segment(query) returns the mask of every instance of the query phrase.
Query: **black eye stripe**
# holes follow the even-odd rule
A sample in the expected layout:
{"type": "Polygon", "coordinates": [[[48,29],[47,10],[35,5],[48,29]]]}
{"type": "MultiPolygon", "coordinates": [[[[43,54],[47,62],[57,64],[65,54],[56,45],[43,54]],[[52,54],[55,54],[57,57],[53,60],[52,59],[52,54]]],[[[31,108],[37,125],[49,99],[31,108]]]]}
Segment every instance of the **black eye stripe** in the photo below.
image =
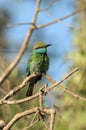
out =
{"type": "Polygon", "coordinates": [[[45,48],[45,46],[44,46],[39,47],[35,48],[36,51],[36,49],[45,48]]]}

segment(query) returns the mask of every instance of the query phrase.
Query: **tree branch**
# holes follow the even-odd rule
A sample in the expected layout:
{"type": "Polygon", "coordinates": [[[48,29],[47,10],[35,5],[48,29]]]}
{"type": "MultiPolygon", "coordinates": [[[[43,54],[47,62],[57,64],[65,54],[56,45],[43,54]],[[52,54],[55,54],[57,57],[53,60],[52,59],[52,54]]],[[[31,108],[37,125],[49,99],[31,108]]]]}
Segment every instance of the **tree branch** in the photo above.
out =
{"type": "Polygon", "coordinates": [[[50,129],[48,130],[53,130],[54,128],[55,118],[56,110],[53,108],[52,107],[50,114],[51,112],[50,117],[50,129]]]}
{"type": "Polygon", "coordinates": [[[65,88],[60,85],[62,82],[71,76],[80,69],[78,68],[76,68],[72,71],[66,76],[61,80],[58,82],[54,81],[52,78],[47,75],[44,74],[42,75],[52,83],[55,85],[52,85],[52,86],[47,89],[49,90],[46,90],[46,93],[50,91],[52,91],[50,90],[54,88],[57,87],[63,91],[64,92],[68,94],[77,99],[84,101],[86,101],[86,98],[80,96],[74,93],[69,90],[67,89],[69,88],[65,88]]]}
{"type": "Polygon", "coordinates": [[[27,110],[23,112],[16,114],[13,118],[3,129],[4,130],[9,130],[13,125],[16,121],[25,116],[28,115],[35,113],[39,110],[38,109],[37,107],[34,108],[30,110],[27,110]]]}
{"type": "MultiPolygon", "coordinates": [[[[39,109],[41,113],[45,113],[49,115],[51,115],[50,123],[53,123],[54,121],[55,110],[52,109],[54,108],[50,109],[41,109],[38,107],[34,107],[36,108],[33,108],[29,110],[24,111],[15,115],[12,119],[3,129],[4,130],[8,130],[13,126],[15,122],[19,120],[19,119],[24,117],[25,116],[30,115],[39,111],[39,109]]],[[[53,128],[53,124],[49,126],[49,130],[54,130],[50,128],[53,128]]]]}
{"type": "MultiPolygon", "coordinates": [[[[25,84],[33,78],[41,74],[35,74],[34,73],[29,76],[30,76],[25,78],[24,81],[19,86],[17,86],[13,89],[11,91],[8,92],[6,96],[3,97],[0,101],[0,105],[5,103],[7,100],[9,98],[13,95],[27,85],[25,84]],[[6,101],[5,101],[6,100],[6,101]],[[5,102],[4,101],[5,101],[5,102]]],[[[37,95],[34,96],[34,99],[37,95]]],[[[31,98],[30,96],[29,98],[31,98]]],[[[26,100],[27,100],[27,97],[26,100]]],[[[15,103],[16,103],[16,100],[15,103]]],[[[22,99],[23,100],[23,99],[22,99]]],[[[31,99],[30,99],[31,100],[31,99]]]]}
{"type": "MultiPolygon", "coordinates": [[[[55,24],[64,20],[72,16],[85,10],[86,8],[86,7],[79,9],[69,14],[58,19],[56,19],[48,23],[36,26],[36,25],[31,22],[17,23],[13,24],[9,23],[11,24],[7,24],[7,28],[8,27],[18,26],[25,25],[23,26],[28,25],[30,24],[33,25],[35,29],[38,29],[43,28],[49,26],[53,24],[55,24]]],[[[66,25],[69,27],[73,28],[74,27],[68,24],[64,23],[66,25]]],[[[46,11],[46,9],[40,11],[44,11],[49,12],[47,11],[46,11]]],[[[47,13],[50,15],[52,14],[47,13]]],[[[54,18],[56,17],[51,16],[54,18]]]]}
{"type": "Polygon", "coordinates": [[[34,23],[32,24],[31,24],[29,29],[27,33],[24,41],[19,52],[17,56],[7,69],[6,68],[5,73],[4,71],[0,78],[0,84],[2,84],[12,71],[18,63],[19,62],[27,47],[28,43],[30,40],[32,33],[35,29],[35,26],[34,26],[36,22],[37,16],[39,11],[40,1],[42,0],[37,0],[36,3],[36,8],[35,9],[33,18],[31,23],[34,23]]]}
{"type": "MultiPolygon", "coordinates": [[[[40,102],[39,100],[40,104],[41,109],[42,107],[42,98],[41,100],[42,96],[41,94],[43,94],[43,93],[40,92],[40,91],[37,93],[29,97],[23,99],[11,101],[10,100],[6,100],[22,88],[24,87],[28,80],[29,81],[32,77],[33,79],[36,75],[37,77],[37,74],[33,74],[28,77],[26,78],[25,79],[20,85],[16,87],[12,90],[4,97],[0,100],[0,105],[5,104],[11,104],[9,105],[15,104],[24,103],[22,102],[30,101],[35,98],[38,97],[40,97],[40,102]]],[[[46,92],[46,94],[54,88],[57,87],[63,91],[64,92],[68,94],[77,99],[79,99],[83,101],[86,101],[86,98],[80,96],[72,92],[66,88],[62,87],[60,84],[65,80],[71,76],[80,69],[78,68],[76,68],[72,71],[61,80],[58,82],[54,81],[52,78],[47,75],[43,74],[42,75],[52,83],[55,84],[51,86],[51,87],[43,89],[44,90],[40,89],[43,91],[44,91],[44,92],[44,96],[45,94],[46,92]]]]}
{"type": "MultiPolygon", "coordinates": [[[[36,107],[29,110],[27,110],[23,112],[16,114],[13,118],[3,129],[3,130],[7,130],[11,128],[16,121],[25,116],[28,115],[35,113],[40,112],[40,114],[44,114],[43,113],[50,115],[50,121],[49,130],[53,130],[55,117],[56,112],[55,108],[49,109],[44,109],[42,106],[42,100],[40,99],[40,103],[39,101],[40,107],[36,107]]],[[[42,97],[41,97],[43,93],[42,92],[44,91],[44,94],[49,92],[50,91],[55,87],[60,84],[65,80],[71,76],[80,69],[78,68],[76,68],[68,74],[61,80],[58,82],[56,82],[47,75],[47,77],[44,73],[43,76],[53,83],[55,84],[51,86],[51,87],[43,89],[43,90],[40,90],[42,91],[30,97],[23,99],[22,99],[24,103],[27,99],[28,101],[30,100],[38,96],[39,96],[39,98],[44,98],[42,97]]],[[[86,99],[79,96],[75,94],[67,89],[62,87],[63,86],[58,86],[58,88],[60,88],[63,92],[67,93],[75,98],[79,99],[83,101],[86,101],[86,99]]],[[[5,100],[5,103],[9,102],[7,103],[11,104],[9,103],[14,104],[21,102],[20,103],[22,102],[19,101],[10,101],[8,100],[8,101],[4,99],[7,99],[8,96],[9,98],[9,93],[7,97],[7,94],[3,99],[1,103],[3,104],[5,100]]],[[[31,77],[32,79],[32,76],[37,76],[33,74],[32,75],[26,78],[20,86],[25,85],[28,80],[30,80],[31,77]]],[[[10,93],[11,97],[12,95],[12,93],[10,93]]],[[[17,91],[19,89],[18,87],[17,91]]],[[[45,122],[44,123],[46,126],[45,122]]],[[[33,119],[34,121],[34,118],[33,119]]]]}
{"type": "Polygon", "coordinates": [[[86,8],[85,6],[84,8],[82,8],[71,13],[65,16],[58,19],[56,19],[48,23],[40,25],[37,26],[38,29],[46,27],[56,23],[68,18],[80,12],[85,10],[86,8]]]}

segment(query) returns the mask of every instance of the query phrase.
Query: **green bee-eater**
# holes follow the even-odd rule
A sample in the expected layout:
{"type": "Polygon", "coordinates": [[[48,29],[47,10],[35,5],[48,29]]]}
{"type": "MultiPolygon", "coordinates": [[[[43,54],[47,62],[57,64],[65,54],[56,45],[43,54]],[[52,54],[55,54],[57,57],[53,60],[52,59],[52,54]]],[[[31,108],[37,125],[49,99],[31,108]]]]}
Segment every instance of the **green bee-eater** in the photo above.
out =
{"type": "MultiPolygon", "coordinates": [[[[34,45],[32,53],[30,57],[27,62],[26,75],[28,76],[34,72],[37,73],[46,73],[47,69],[48,71],[49,65],[49,59],[47,55],[47,47],[51,46],[51,44],[47,44],[47,45],[42,42],[39,42],[34,45]]],[[[40,80],[42,76],[41,74],[40,76],[38,76],[34,78],[32,78],[29,82],[28,90],[27,91],[26,96],[31,96],[33,94],[34,84],[36,84],[38,80],[40,80]]]]}

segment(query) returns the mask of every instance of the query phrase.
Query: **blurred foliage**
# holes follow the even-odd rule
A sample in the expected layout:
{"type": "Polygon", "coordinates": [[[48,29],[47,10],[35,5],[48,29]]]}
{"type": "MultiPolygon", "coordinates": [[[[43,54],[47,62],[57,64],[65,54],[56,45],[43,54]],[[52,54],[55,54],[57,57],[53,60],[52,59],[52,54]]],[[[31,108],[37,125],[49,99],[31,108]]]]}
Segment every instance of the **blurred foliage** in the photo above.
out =
{"type": "Polygon", "coordinates": [[[0,50],[3,49],[4,49],[8,46],[6,44],[5,33],[4,29],[5,29],[7,22],[8,24],[9,19],[10,15],[9,17],[9,12],[8,11],[4,9],[0,9],[0,50]]]}
{"type": "MultiPolygon", "coordinates": [[[[79,25],[79,28],[74,30],[74,32],[73,32],[75,35],[73,42],[73,51],[68,54],[67,57],[71,59],[72,63],[73,63],[71,68],[70,69],[70,70],[75,67],[78,66],[80,69],[75,75],[66,82],[66,87],[67,85],[69,89],[74,92],[81,95],[81,96],[85,96],[86,94],[86,78],[85,80],[86,74],[86,42],[85,44],[86,38],[86,11],[80,14],[82,15],[78,15],[76,23],[77,21],[79,25]]],[[[80,101],[77,100],[66,94],[61,93],[61,94],[56,95],[57,102],[57,106],[55,106],[57,111],[54,129],[57,130],[86,130],[86,114],[85,116],[86,110],[86,106],[84,102],[80,101]]],[[[38,99],[33,100],[35,101],[26,102],[22,104],[16,105],[4,105],[0,107],[0,119],[2,119],[6,121],[6,123],[10,121],[14,116],[16,113],[21,112],[28,109],[35,107],[33,106],[38,106],[38,99]]],[[[3,84],[0,89],[0,98],[4,96],[5,94],[16,86],[19,85],[24,78],[24,77],[21,72],[17,69],[14,69],[14,70],[8,78],[3,84]]],[[[6,10],[1,9],[0,14],[0,49],[5,49],[7,48],[7,44],[5,38],[5,33],[4,29],[6,24],[9,20],[10,19],[10,15],[8,11],[6,10]]],[[[12,130],[20,130],[29,125],[33,116],[33,115],[22,118],[14,125],[13,124],[12,130]]],[[[8,67],[10,63],[9,62],[6,58],[5,55],[1,55],[0,58],[0,74],[8,67]]],[[[25,97],[26,89],[28,88],[24,88],[14,96],[10,99],[20,99],[25,97]]],[[[45,130],[45,126],[44,126],[42,121],[41,121],[37,123],[37,124],[30,128],[30,130],[45,130]]],[[[84,0],[80,2],[76,1],[76,8],[79,8],[84,6],[85,4],[85,0],[84,0]]],[[[42,84],[38,84],[36,88],[35,86],[35,91],[37,91],[41,85],[42,84]]],[[[19,0],[22,1],[24,0],[19,0]]]]}
{"type": "MultiPolygon", "coordinates": [[[[71,61],[72,65],[70,68],[70,70],[71,70],[76,67],[79,67],[80,70],[66,82],[66,86],[72,91],[75,93],[79,94],[81,96],[86,97],[86,10],[81,13],[82,14],[77,15],[77,17],[76,21],[78,24],[78,28],[74,29],[73,32],[75,35],[74,34],[73,44],[73,48],[71,52],[68,52],[70,53],[66,55],[67,59],[69,59],[71,61]]],[[[58,129],[61,130],[86,130],[86,104],[85,102],[74,99],[73,98],[66,95],[64,95],[64,100],[61,99],[61,103],[65,105],[68,104],[66,105],[70,104],[69,107],[69,109],[63,111],[62,116],[63,121],[61,121],[58,129]]],[[[76,8],[78,9],[82,7],[86,6],[86,1],[84,0],[80,0],[82,1],[76,1],[76,8]]]]}

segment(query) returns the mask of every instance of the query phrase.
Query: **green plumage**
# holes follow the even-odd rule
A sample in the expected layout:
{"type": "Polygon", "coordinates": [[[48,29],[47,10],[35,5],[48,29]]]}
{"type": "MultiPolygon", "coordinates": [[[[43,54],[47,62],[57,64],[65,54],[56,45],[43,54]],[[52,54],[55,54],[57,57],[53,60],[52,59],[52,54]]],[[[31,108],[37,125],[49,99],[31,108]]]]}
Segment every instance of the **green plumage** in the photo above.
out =
{"type": "MultiPolygon", "coordinates": [[[[47,55],[47,47],[51,45],[52,44],[45,45],[44,43],[40,42],[38,44],[37,42],[34,46],[33,51],[28,61],[27,62],[26,75],[28,76],[34,72],[37,73],[37,72],[40,73],[46,73],[47,69],[48,71],[49,63],[49,59],[47,55]]],[[[31,79],[29,83],[28,89],[26,95],[27,96],[31,96],[33,92],[34,87],[34,83],[35,85],[37,81],[41,79],[41,75],[36,77],[31,79]]]]}

